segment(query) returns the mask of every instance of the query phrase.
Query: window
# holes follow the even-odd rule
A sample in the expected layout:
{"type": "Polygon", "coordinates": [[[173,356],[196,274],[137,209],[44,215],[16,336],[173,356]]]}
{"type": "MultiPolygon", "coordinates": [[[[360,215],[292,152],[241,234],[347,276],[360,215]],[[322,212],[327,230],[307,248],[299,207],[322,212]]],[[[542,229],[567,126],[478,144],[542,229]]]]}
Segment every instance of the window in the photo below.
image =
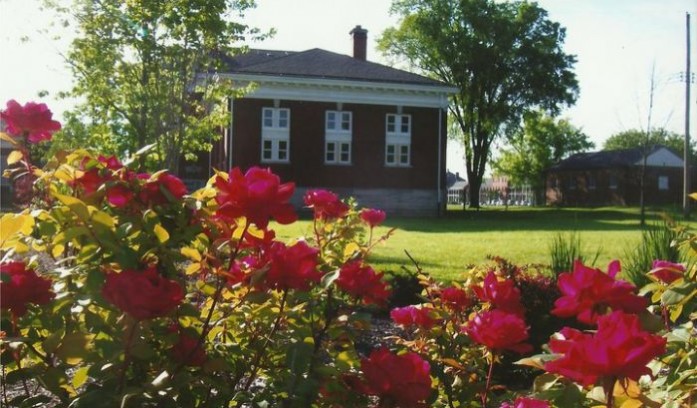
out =
{"type": "Polygon", "coordinates": [[[658,179],[658,189],[661,190],[668,190],[669,188],[669,177],[667,176],[659,176],[658,179]]]}
{"type": "Polygon", "coordinates": [[[577,186],[577,181],[576,176],[571,176],[568,181],[568,189],[571,190],[576,190],[577,186]]]}
{"type": "Polygon", "coordinates": [[[327,111],[325,119],[325,162],[332,164],[351,164],[352,122],[352,113],[344,111],[327,111]]]}
{"type": "Polygon", "coordinates": [[[289,131],[290,113],[289,109],[281,108],[262,108],[262,153],[261,162],[289,162],[289,131]]]}
{"type": "Polygon", "coordinates": [[[411,127],[411,115],[388,114],[386,118],[386,152],[385,161],[387,166],[410,166],[411,127]]]}
{"type": "Polygon", "coordinates": [[[618,188],[618,182],[617,177],[615,174],[611,174],[610,176],[609,174],[609,188],[615,190],[618,188]]]}
{"type": "Polygon", "coordinates": [[[596,190],[596,180],[595,176],[591,175],[588,175],[587,178],[587,189],[590,190],[596,190]]]}

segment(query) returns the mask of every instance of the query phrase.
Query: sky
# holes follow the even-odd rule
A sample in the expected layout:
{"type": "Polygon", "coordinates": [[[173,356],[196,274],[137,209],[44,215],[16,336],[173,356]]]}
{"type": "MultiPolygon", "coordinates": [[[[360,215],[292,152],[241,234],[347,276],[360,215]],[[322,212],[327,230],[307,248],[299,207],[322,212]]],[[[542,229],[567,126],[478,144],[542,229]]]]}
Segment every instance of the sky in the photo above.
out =
{"type": "MultiPolygon", "coordinates": [[[[686,12],[691,14],[692,72],[697,71],[697,62],[694,51],[697,46],[697,0],[538,0],[538,4],[548,11],[550,19],[566,28],[565,52],[577,56],[575,70],[580,86],[580,95],[575,105],[562,111],[562,115],[584,131],[599,149],[608,137],[620,131],[647,127],[652,77],[655,83],[651,127],[659,126],[684,135],[685,126],[686,12]]],[[[391,0],[257,0],[257,8],[246,13],[245,23],[263,29],[276,28],[276,36],[263,42],[247,44],[256,48],[297,51],[318,48],[349,55],[353,52],[350,31],[357,24],[368,30],[368,60],[388,64],[375,48],[377,39],[386,28],[397,24],[397,17],[389,15],[391,0]]],[[[52,20],[50,12],[40,10],[38,0],[0,0],[0,52],[3,57],[0,66],[0,103],[14,98],[21,103],[31,100],[46,102],[58,117],[71,106],[69,101],[59,100],[57,94],[70,88],[71,77],[62,56],[66,53],[70,38],[54,39],[55,27],[49,35],[41,32],[52,20]],[[49,94],[39,99],[40,91],[45,91],[49,94]]],[[[465,174],[462,149],[456,143],[449,143],[447,165],[450,170],[465,174]]],[[[691,136],[695,139],[695,122],[697,118],[697,87],[693,86],[691,93],[691,136]]]]}

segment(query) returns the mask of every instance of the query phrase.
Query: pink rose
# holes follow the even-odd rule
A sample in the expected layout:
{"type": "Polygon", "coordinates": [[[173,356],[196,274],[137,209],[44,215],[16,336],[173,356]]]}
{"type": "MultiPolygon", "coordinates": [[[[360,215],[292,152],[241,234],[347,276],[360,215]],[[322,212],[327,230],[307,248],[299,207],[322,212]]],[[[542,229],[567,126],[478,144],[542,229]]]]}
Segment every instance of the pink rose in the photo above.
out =
{"type": "Polygon", "coordinates": [[[554,315],[562,317],[570,317],[575,316],[581,322],[588,324],[594,324],[598,318],[609,310],[620,310],[630,313],[638,313],[646,309],[648,303],[646,299],[635,294],[636,288],[630,283],[615,279],[615,275],[620,271],[620,265],[618,261],[614,261],[609,265],[607,275],[598,269],[584,266],[580,261],[575,261],[573,273],[561,273],[558,279],[558,286],[563,296],[555,301],[555,308],[551,311],[554,315]]]}
{"type": "Polygon", "coordinates": [[[643,331],[638,316],[616,311],[608,315],[600,316],[597,321],[598,329],[594,334],[587,334],[574,329],[565,328],[561,333],[562,339],[553,339],[549,344],[551,351],[562,355],[555,360],[545,363],[545,369],[550,372],[560,374],[586,386],[598,383],[601,378],[616,379],[630,378],[637,381],[640,376],[652,373],[646,366],[651,360],[663,354],[666,349],[666,338],[643,331]]]}
{"type": "Polygon", "coordinates": [[[360,214],[361,219],[364,221],[372,228],[379,225],[384,221],[386,217],[386,213],[383,211],[375,209],[363,209],[360,214]]]}
{"type": "Polygon", "coordinates": [[[332,192],[325,190],[309,190],[304,197],[304,201],[307,206],[313,209],[315,219],[324,220],[339,218],[343,217],[349,212],[349,206],[344,203],[332,192]]]}
{"type": "Polygon", "coordinates": [[[386,284],[382,279],[383,273],[378,274],[369,266],[363,265],[358,261],[353,261],[342,266],[338,279],[336,280],[337,286],[350,295],[360,298],[367,304],[376,304],[380,305],[385,304],[390,294],[386,284]]]}
{"type": "Polygon", "coordinates": [[[533,347],[529,344],[524,342],[529,338],[528,329],[523,319],[518,315],[495,309],[479,313],[463,327],[463,331],[476,342],[485,346],[491,350],[502,351],[506,350],[521,353],[526,353],[532,351],[533,347]]]}
{"type": "Polygon", "coordinates": [[[297,220],[297,215],[289,201],[295,189],[294,183],[280,184],[280,178],[269,170],[253,167],[243,175],[239,168],[232,169],[227,180],[219,176],[215,179],[215,187],[217,191],[216,200],[219,206],[216,214],[223,219],[232,220],[243,216],[260,228],[265,230],[271,217],[281,224],[289,224],[297,220]]]}
{"type": "Polygon", "coordinates": [[[5,110],[0,112],[0,119],[4,120],[6,124],[8,133],[15,137],[26,136],[29,143],[38,143],[42,141],[51,139],[53,133],[61,129],[61,125],[59,122],[52,120],[52,112],[47,108],[46,104],[40,103],[28,102],[23,106],[14,100],[9,100],[5,110]]]}
{"type": "Polygon", "coordinates": [[[652,269],[649,273],[660,281],[664,283],[669,284],[683,276],[685,272],[685,268],[682,264],[669,262],[670,261],[657,260],[653,261],[652,269]]]}

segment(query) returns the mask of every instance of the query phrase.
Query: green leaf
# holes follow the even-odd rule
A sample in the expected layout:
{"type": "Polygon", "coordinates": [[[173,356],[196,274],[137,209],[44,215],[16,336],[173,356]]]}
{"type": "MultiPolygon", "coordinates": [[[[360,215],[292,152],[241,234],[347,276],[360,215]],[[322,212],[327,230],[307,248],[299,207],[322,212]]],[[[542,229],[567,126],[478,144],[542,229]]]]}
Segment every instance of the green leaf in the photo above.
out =
{"type": "Polygon", "coordinates": [[[661,297],[661,302],[666,305],[674,305],[682,302],[694,296],[697,292],[697,282],[685,282],[678,286],[671,286],[665,291],[661,297]]]}
{"type": "Polygon", "coordinates": [[[60,345],[55,353],[57,357],[68,364],[73,365],[79,364],[88,354],[94,335],[76,332],[74,333],[70,333],[65,335],[60,345]]]}

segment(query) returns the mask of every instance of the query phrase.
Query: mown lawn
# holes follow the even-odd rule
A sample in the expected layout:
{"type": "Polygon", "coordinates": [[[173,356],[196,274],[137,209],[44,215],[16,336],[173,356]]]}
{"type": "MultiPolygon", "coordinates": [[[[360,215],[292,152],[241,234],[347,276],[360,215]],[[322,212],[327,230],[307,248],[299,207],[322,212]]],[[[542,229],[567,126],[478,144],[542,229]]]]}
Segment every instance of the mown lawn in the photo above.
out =
{"type": "MultiPolygon", "coordinates": [[[[446,217],[436,219],[390,218],[389,214],[384,226],[377,229],[377,233],[384,233],[390,228],[396,227],[394,235],[386,243],[375,250],[369,261],[376,268],[382,270],[400,270],[403,265],[414,269],[404,251],[409,252],[423,269],[439,279],[448,280],[460,278],[470,265],[485,263],[487,255],[501,256],[517,264],[550,264],[550,246],[556,234],[577,231],[580,236],[584,256],[593,259],[598,252],[597,266],[603,268],[613,259],[622,259],[627,256],[627,252],[640,242],[639,210],[635,208],[606,207],[593,209],[509,207],[508,211],[501,208],[488,208],[480,211],[462,210],[450,211],[446,217]]],[[[303,220],[291,226],[274,226],[280,238],[285,239],[309,234],[312,227],[311,220],[303,220]]],[[[651,210],[647,212],[649,226],[659,224],[661,211],[651,210]]]]}

